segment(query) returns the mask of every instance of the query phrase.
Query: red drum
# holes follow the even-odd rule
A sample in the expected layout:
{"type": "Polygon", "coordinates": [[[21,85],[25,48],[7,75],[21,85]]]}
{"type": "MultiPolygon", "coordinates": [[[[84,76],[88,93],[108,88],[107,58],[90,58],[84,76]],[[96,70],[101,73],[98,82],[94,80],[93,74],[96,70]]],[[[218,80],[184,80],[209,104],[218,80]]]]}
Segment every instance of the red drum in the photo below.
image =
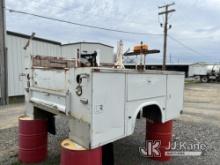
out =
{"type": "Polygon", "coordinates": [[[168,151],[170,150],[168,148],[170,147],[172,139],[172,121],[169,121],[165,123],[155,122],[157,123],[151,123],[147,121],[146,124],[146,140],[149,141],[160,141],[161,144],[160,145],[159,150],[161,155],[159,157],[155,155],[155,156],[150,157],[151,159],[156,160],[163,161],[167,161],[171,159],[171,156],[167,155],[166,154],[167,150],[168,151]]]}
{"type": "Polygon", "coordinates": [[[61,160],[60,165],[102,165],[102,149],[101,147],[94,149],[92,149],[88,150],[70,140],[71,139],[65,139],[61,144],[62,149],[61,152],[61,160]]]}
{"type": "Polygon", "coordinates": [[[46,159],[47,155],[47,120],[39,119],[33,119],[29,117],[25,116],[23,116],[19,118],[19,151],[18,156],[20,161],[24,163],[37,163],[42,161],[46,159]]]}

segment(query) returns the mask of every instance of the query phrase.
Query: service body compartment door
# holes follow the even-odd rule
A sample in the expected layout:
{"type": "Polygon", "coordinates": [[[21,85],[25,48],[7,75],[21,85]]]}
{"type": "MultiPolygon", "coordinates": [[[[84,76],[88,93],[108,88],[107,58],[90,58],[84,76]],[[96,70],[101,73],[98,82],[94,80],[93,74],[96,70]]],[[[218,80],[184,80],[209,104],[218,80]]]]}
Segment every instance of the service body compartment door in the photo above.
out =
{"type": "Polygon", "coordinates": [[[175,118],[179,116],[180,115],[180,111],[183,110],[183,106],[184,86],[184,75],[167,75],[167,93],[166,110],[166,120],[170,120],[175,118]]]}
{"type": "Polygon", "coordinates": [[[59,91],[65,91],[67,87],[67,71],[66,71],[63,69],[34,69],[33,72],[33,87],[38,88],[50,90],[61,92],[59,91]]]}
{"type": "Polygon", "coordinates": [[[69,78],[69,71],[62,69],[52,69],[34,68],[32,74],[33,72],[33,78],[31,84],[29,100],[35,105],[33,106],[39,106],[41,109],[48,110],[53,113],[57,113],[61,111],[62,113],[66,113],[70,111],[70,93],[67,89],[69,85],[68,86],[69,78]]]}
{"type": "Polygon", "coordinates": [[[166,94],[166,75],[162,75],[158,74],[159,75],[153,74],[128,74],[127,77],[127,92],[128,90],[127,99],[129,101],[133,101],[138,100],[151,98],[156,97],[165,96],[166,94]]]}
{"type": "Polygon", "coordinates": [[[92,97],[93,101],[92,129],[91,131],[92,135],[92,147],[96,147],[101,145],[106,144],[114,140],[116,140],[124,136],[124,114],[125,92],[125,73],[115,73],[93,72],[93,90],[92,97]]]}

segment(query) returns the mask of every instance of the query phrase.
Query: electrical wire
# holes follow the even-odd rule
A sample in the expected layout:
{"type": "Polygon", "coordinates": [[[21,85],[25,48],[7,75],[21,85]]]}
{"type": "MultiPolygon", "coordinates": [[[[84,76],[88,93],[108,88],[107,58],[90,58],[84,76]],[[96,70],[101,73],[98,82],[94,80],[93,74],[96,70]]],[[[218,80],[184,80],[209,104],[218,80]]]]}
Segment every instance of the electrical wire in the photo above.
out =
{"type": "Polygon", "coordinates": [[[168,35],[169,38],[177,43],[190,51],[196,54],[197,55],[201,55],[202,53],[188,46],[182,42],[175,38],[170,35],[168,35]]]}
{"type": "MultiPolygon", "coordinates": [[[[123,33],[135,35],[147,35],[158,36],[162,36],[163,34],[150,33],[142,32],[138,32],[126,31],[122,30],[114,29],[103,27],[92,25],[79,23],[65,20],[51,17],[44,16],[28,12],[7,8],[5,9],[12,13],[16,13],[20,14],[33,16],[36,17],[45,19],[54,21],[61,22],[78,26],[90,28],[102,30],[115,32],[119,33],[123,33]]],[[[187,49],[195,54],[199,55],[200,54],[201,56],[201,53],[194,49],[188,46],[182,42],[175,38],[169,35],[168,36],[169,38],[177,43],[186,49],[187,49]]]]}
{"type": "Polygon", "coordinates": [[[126,31],[122,30],[114,29],[98,26],[86,24],[79,23],[65,20],[51,17],[45,16],[40,15],[28,12],[17,10],[7,8],[5,9],[12,13],[17,13],[21,14],[28,15],[36,17],[45,19],[55,21],[66,23],[78,26],[90,28],[102,30],[115,32],[119,33],[123,33],[135,35],[153,35],[162,36],[162,34],[149,33],[145,32],[140,32],[126,31]]]}

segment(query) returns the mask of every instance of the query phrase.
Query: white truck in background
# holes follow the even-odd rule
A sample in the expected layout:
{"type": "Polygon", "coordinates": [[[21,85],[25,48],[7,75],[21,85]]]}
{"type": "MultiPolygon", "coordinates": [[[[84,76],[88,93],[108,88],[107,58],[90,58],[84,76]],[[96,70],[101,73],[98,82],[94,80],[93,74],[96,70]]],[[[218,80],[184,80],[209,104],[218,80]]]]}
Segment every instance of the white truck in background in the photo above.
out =
{"type": "Polygon", "coordinates": [[[195,78],[199,78],[202,83],[206,83],[210,81],[210,80],[219,81],[220,81],[220,64],[212,64],[200,63],[197,63],[190,65],[189,68],[188,76],[191,77],[195,78]]]}

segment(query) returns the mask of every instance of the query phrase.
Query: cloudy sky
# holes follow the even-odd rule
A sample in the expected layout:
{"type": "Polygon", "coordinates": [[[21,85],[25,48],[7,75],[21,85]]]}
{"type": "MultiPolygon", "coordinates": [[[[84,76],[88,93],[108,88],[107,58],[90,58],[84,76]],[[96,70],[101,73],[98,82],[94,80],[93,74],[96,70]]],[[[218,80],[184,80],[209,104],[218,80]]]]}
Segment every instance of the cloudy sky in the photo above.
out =
{"type": "MultiPolygon", "coordinates": [[[[69,21],[115,29],[138,32],[158,34],[162,34],[163,30],[160,26],[164,19],[158,16],[159,11],[158,6],[174,1],[166,0],[99,0],[24,0],[5,0],[7,8],[19,10],[50,17],[62,19],[69,21]]],[[[176,5],[170,8],[175,8],[176,12],[170,15],[169,20],[172,27],[168,34],[185,45],[183,45],[171,39],[168,39],[168,61],[174,63],[189,63],[203,61],[214,63],[220,62],[220,0],[176,0],[176,5]]],[[[13,13],[6,11],[7,30],[29,34],[36,32],[37,36],[66,43],[81,41],[91,41],[100,42],[114,46],[116,46],[117,41],[123,39],[125,50],[142,41],[148,44],[150,48],[156,48],[162,50],[163,42],[163,35],[140,35],[124,34],[76,26],[64,23],[56,22],[30,16],[13,13]]],[[[157,63],[162,61],[162,53],[157,55],[149,55],[147,60],[153,63],[157,63]]]]}

